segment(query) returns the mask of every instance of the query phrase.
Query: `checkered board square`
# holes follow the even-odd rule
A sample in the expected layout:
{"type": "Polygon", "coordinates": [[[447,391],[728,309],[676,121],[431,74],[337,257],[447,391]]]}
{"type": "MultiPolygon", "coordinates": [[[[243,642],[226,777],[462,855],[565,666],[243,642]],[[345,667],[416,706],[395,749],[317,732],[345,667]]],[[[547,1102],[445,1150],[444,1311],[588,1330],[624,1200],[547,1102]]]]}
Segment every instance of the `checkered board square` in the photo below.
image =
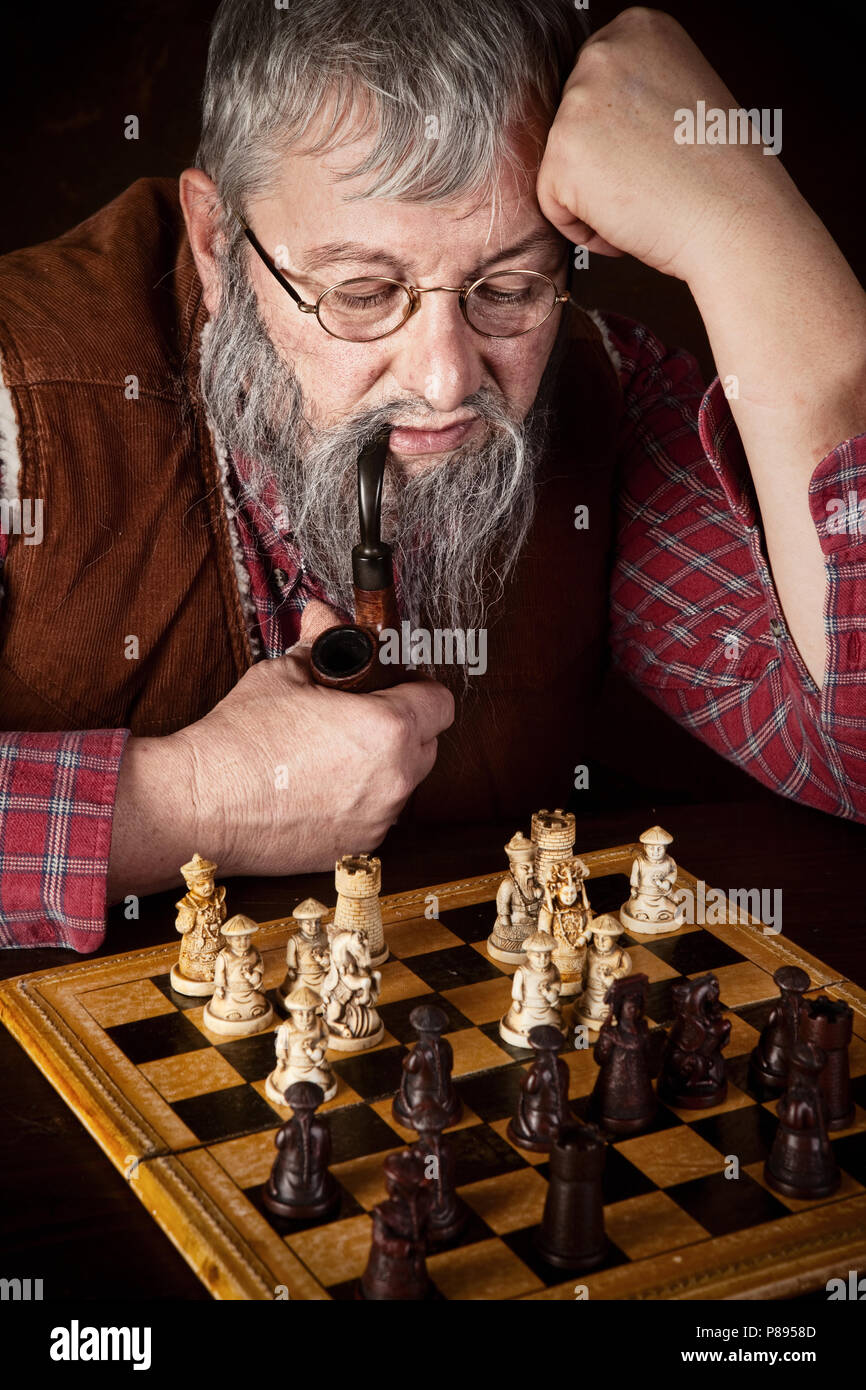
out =
{"type": "MultiPolygon", "coordinates": [[[[368,1053],[330,1053],[339,1092],[326,1106],[341,1206],[329,1220],[285,1222],[269,1214],[259,1197],[274,1157],[274,1134],[290,1113],[267,1100],[263,1084],[274,1063],[273,1032],[231,1041],[207,1033],[202,1002],[175,994],[168,979],[176,945],[26,977],[0,989],[3,1016],[132,1184],[216,1296],[234,1298],[352,1299],[369,1252],[372,1207],[385,1196],[382,1161],[416,1137],[393,1120],[391,1103],[413,1035],[409,1017],[416,1004],[434,1002],[445,1010],[464,1116],[451,1133],[459,1192],[472,1213],[459,1242],[428,1259],[436,1299],[572,1299],[577,1281],[601,1298],[768,1297],[819,1284],[866,1251],[866,994],[747,915],[721,926],[686,926],[659,936],[623,937],[634,967],[650,978],[647,1015],[653,1024],[671,1023],[671,987],[678,978],[714,971],[732,1024],[726,1101],[716,1108],[692,1113],[662,1105],[649,1132],[609,1144],[603,1179],[608,1256],[593,1273],[569,1278],[540,1259],[535,1242],[547,1192],[548,1159],[512,1146],[506,1134],[530,1055],[501,1041],[497,1022],[509,1004],[513,969],[489,958],[484,945],[493,923],[499,874],[382,899],[390,958],[382,969],[383,1041],[368,1053]],[[766,1187],[762,1169],[776,1130],[775,1104],[750,1089],[747,1060],[777,994],[771,973],[786,962],[799,964],[809,972],[814,988],[853,1004],[856,1034],[850,1057],[856,1110],[854,1125],[832,1137],[843,1181],[835,1196],[815,1204],[783,1198],[766,1187]]],[[[632,846],[586,855],[594,910],[615,910],[626,899],[632,846]]],[[[289,921],[266,924],[258,937],[272,1000],[282,976],[289,921]]],[[[566,1051],[574,1112],[582,1116],[598,1070],[590,1049],[566,1051]]],[[[680,870],[680,885],[694,886],[692,875],[680,870]]]]}

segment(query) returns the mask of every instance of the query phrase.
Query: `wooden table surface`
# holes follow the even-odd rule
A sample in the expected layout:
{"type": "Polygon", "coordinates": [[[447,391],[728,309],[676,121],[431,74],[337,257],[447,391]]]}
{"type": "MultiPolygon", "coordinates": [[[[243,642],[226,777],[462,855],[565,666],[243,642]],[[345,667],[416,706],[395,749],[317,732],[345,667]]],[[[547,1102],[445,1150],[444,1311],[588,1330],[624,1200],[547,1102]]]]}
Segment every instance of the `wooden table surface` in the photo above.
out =
{"type": "MultiPolygon", "coordinates": [[[[43,1279],[45,1299],[84,1298],[209,1299],[204,1289],[107,1159],[12,1037],[0,1028],[0,1065],[3,1077],[0,1146],[4,1214],[0,1276],[43,1279]]],[[[862,881],[866,856],[866,829],[795,805],[749,785],[749,799],[697,804],[658,804],[636,798],[626,807],[578,819],[577,852],[632,842],[648,825],[661,822],[675,837],[673,856],[688,870],[714,888],[782,889],[783,933],[856,982],[866,987],[866,900],[862,881]]],[[[517,827],[510,824],[395,830],[381,850],[385,894],[504,868],[503,845],[517,827]]],[[[333,876],[321,874],[285,879],[226,879],[229,913],[243,912],[261,921],[285,915],[308,894],[333,902],[333,876]]],[[[126,921],[119,909],[112,910],[106,942],[99,956],[172,940],[175,903],[183,887],[177,890],[142,899],[140,921],[126,921]]],[[[8,977],[81,959],[71,952],[41,949],[0,951],[0,975],[8,977]]]]}

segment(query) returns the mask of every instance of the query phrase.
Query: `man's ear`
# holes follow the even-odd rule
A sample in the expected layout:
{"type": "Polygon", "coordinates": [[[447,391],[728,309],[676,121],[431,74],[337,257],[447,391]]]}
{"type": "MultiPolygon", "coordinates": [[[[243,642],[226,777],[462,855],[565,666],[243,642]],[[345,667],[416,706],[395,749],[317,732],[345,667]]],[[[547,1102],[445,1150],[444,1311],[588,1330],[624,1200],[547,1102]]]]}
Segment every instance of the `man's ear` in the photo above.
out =
{"type": "Polygon", "coordinates": [[[179,185],[180,201],[196,266],[203,288],[204,303],[211,317],[215,315],[220,299],[219,280],[215,255],[216,238],[220,235],[218,217],[220,202],[216,185],[203,171],[189,167],[180,174],[179,185]]]}

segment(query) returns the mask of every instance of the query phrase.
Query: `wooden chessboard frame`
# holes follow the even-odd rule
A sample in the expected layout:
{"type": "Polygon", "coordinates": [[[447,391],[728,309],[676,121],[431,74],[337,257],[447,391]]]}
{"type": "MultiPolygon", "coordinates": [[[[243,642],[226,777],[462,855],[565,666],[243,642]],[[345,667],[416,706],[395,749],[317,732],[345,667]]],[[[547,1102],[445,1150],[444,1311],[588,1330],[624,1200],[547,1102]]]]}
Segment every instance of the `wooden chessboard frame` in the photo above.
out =
{"type": "MultiPolygon", "coordinates": [[[[25,975],[0,984],[0,1018],[64,1099],[215,1298],[269,1300],[276,1298],[325,1300],[329,1294],[214,1160],[205,1142],[189,1143],[189,1134],[135,1066],[120,1054],[80,1001],[81,993],[167,972],[177,956],[177,942],[25,975]]],[[[575,1282],[586,1284],[593,1299],[765,1299],[787,1297],[816,1287],[859,1266],[866,1252],[866,1190],[857,1192],[793,1211],[789,1216],[584,1276],[566,1276],[554,1286],[519,1296],[528,1299],[573,1299],[575,1282]]],[[[866,992],[780,934],[764,935],[759,921],[740,910],[740,922],[702,928],[732,944],[748,961],[771,973],[786,963],[807,970],[814,988],[846,1001],[854,1011],[858,1046],[866,1046],[866,992]]],[[[494,873],[382,897],[386,939],[389,925],[423,917],[432,893],[443,910],[492,902],[504,874],[501,868],[494,873]]],[[[617,873],[628,875],[637,844],[582,854],[592,878],[617,873]]],[[[256,941],[273,974],[283,953],[290,917],[263,924],[256,941]]],[[[697,879],[680,866],[676,884],[696,890],[697,879]]]]}

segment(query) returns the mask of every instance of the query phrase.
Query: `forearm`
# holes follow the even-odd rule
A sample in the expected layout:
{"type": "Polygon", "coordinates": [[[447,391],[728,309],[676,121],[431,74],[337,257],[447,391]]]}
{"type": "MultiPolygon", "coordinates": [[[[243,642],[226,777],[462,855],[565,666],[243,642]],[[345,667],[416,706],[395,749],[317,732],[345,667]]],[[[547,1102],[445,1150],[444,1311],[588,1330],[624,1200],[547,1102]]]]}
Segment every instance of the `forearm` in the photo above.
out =
{"type": "Polygon", "coordinates": [[[741,215],[715,253],[702,262],[689,283],[708,332],[716,366],[726,390],[750,468],[760,509],[769,560],[788,628],[813,679],[819,687],[824,679],[826,642],[824,629],[825,579],[824,559],[809,504],[809,483],[814,468],[837,444],[866,428],[866,296],[826,229],[790,182],[741,215]]]}
{"type": "Polygon", "coordinates": [[[197,843],[208,828],[200,825],[193,794],[188,753],[182,740],[171,736],[151,738],[129,737],[119,771],[113,819],[106,899],[110,905],[131,894],[142,895],[180,885],[179,866],[197,850],[218,857],[218,845],[197,843]]]}

